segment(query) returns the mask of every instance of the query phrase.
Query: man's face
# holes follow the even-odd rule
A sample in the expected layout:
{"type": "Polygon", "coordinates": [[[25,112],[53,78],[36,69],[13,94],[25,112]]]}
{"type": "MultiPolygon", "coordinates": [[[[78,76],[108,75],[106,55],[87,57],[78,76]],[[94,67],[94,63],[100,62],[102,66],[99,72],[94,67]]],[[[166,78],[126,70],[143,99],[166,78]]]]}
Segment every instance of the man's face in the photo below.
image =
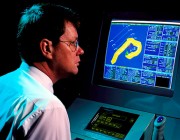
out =
{"type": "Polygon", "coordinates": [[[66,22],[65,25],[65,33],[58,39],[60,40],[56,47],[54,48],[53,57],[53,66],[56,77],[57,75],[61,80],[61,78],[65,78],[72,74],[74,74],[74,75],[78,73],[78,68],[80,60],[80,54],[81,56],[84,52],[84,51],[78,44],[77,49],[76,47],[72,45],[76,45],[71,42],[77,42],[78,38],[78,34],[76,29],[71,22],[66,22]],[[71,48],[75,48],[76,48],[75,51],[71,48]]]}

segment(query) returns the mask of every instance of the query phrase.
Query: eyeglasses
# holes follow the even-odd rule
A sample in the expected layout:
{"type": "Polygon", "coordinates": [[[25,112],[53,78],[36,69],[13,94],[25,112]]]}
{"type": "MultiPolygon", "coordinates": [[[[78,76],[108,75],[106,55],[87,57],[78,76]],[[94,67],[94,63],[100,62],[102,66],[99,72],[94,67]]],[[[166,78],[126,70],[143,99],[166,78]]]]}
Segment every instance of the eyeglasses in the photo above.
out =
{"type": "Polygon", "coordinates": [[[78,40],[71,42],[73,41],[61,41],[60,39],[60,42],[65,43],[69,48],[70,46],[71,51],[74,52],[76,51],[79,45],[79,44],[78,40]]]}

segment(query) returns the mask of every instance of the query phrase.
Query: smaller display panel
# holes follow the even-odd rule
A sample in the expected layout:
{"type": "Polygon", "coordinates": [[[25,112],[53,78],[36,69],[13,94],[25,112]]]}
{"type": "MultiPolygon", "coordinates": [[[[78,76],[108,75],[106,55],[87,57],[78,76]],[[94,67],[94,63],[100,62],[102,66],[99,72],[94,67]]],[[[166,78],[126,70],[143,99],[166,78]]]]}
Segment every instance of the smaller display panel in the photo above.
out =
{"type": "Polygon", "coordinates": [[[86,128],[88,130],[90,130],[104,134],[117,138],[122,139],[124,139],[130,130],[134,123],[135,123],[139,116],[138,114],[134,114],[127,112],[111,109],[109,108],[101,107],[97,112],[95,115],[89,123],[86,128]]]}

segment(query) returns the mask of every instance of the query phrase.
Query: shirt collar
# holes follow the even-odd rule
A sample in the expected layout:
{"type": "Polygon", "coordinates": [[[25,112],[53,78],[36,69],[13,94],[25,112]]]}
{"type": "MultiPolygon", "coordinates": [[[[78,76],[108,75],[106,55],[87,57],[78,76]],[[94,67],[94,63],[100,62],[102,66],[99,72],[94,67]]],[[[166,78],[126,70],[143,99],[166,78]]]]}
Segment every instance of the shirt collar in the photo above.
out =
{"type": "Polygon", "coordinates": [[[25,71],[30,75],[36,80],[40,83],[52,93],[54,93],[53,87],[53,83],[51,79],[44,73],[37,68],[33,66],[29,66],[26,62],[22,61],[20,68],[24,70],[25,71]]]}

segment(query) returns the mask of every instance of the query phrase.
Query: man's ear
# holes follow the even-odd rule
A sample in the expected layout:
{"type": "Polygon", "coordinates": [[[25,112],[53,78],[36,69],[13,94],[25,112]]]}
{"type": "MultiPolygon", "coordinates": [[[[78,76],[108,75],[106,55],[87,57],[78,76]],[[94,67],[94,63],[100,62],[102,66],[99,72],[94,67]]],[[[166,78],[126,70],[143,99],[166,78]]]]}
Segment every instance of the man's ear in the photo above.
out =
{"type": "Polygon", "coordinates": [[[52,42],[50,40],[46,39],[42,39],[40,43],[40,48],[42,53],[46,58],[51,59],[52,59],[52,53],[53,49],[52,42]]]}

